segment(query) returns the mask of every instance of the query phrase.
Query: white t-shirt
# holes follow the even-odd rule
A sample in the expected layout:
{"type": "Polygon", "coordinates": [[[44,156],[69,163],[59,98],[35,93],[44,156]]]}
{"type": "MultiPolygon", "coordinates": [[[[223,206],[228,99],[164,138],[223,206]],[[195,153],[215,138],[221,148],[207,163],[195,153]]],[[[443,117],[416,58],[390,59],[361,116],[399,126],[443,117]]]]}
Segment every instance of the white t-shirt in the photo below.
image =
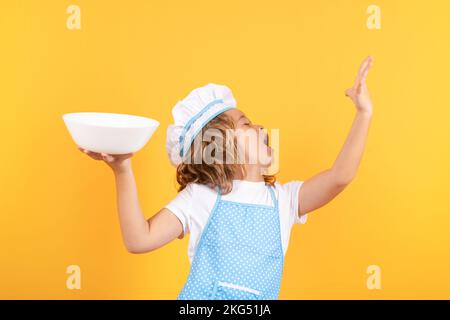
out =
{"type": "MultiPolygon", "coordinates": [[[[194,183],[189,183],[186,188],[179,192],[174,199],[169,202],[165,207],[178,217],[183,226],[184,234],[190,233],[188,252],[189,261],[192,262],[197,244],[203,229],[207,222],[214,205],[217,198],[217,192],[205,185],[194,183]]],[[[307,214],[298,217],[298,193],[303,182],[295,180],[284,184],[275,181],[275,195],[278,200],[280,219],[282,245],[284,254],[286,254],[291,230],[293,224],[306,224],[307,214]]],[[[254,204],[273,205],[272,198],[268,186],[266,186],[264,181],[259,182],[255,182],[243,180],[233,180],[233,188],[231,192],[221,196],[223,200],[254,204]]]]}

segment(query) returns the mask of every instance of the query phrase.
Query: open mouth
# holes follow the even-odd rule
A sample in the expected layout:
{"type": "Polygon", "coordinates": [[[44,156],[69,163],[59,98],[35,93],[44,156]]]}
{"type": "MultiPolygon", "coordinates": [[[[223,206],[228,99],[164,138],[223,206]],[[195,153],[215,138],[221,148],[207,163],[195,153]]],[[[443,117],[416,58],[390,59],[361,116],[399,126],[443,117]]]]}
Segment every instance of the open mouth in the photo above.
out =
{"type": "Polygon", "coordinates": [[[266,146],[269,146],[269,139],[268,134],[265,134],[264,140],[264,144],[266,144],[266,146]]]}
{"type": "Polygon", "coordinates": [[[270,154],[272,153],[272,146],[271,148],[268,134],[265,134],[264,138],[263,142],[264,140],[264,145],[265,145],[267,149],[270,154]]]}

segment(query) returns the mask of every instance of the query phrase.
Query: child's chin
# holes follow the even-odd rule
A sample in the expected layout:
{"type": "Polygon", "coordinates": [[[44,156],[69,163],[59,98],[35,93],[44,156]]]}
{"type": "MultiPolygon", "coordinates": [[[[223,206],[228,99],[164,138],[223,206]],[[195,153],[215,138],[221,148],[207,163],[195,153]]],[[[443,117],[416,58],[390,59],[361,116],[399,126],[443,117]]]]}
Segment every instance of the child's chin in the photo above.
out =
{"type": "Polygon", "coordinates": [[[268,167],[272,164],[273,158],[272,154],[273,152],[272,148],[268,147],[267,146],[263,152],[263,154],[260,159],[260,165],[264,167],[268,167]]]}

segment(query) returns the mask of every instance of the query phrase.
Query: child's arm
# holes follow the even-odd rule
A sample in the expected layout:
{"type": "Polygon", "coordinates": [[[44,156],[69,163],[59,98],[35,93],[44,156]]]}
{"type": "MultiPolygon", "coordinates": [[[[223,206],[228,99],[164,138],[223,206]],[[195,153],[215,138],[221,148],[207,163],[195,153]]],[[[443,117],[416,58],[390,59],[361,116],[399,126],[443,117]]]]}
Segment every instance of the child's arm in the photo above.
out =
{"type": "Polygon", "coordinates": [[[352,126],[345,142],[336,160],[331,168],[317,174],[304,182],[299,192],[299,214],[300,216],[321,207],[337,196],[352,181],[356,174],[364,149],[372,114],[372,104],[366,84],[366,76],[372,64],[373,59],[370,55],[362,64],[355,82],[354,86],[345,92],[346,96],[351,98],[356,107],[356,114],[352,126]]]}
{"type": "Polygon", "coordinates": [[[118,208],[120,225],[125,246],[130,253],[145,253],[156,249],[179,237],[183,231],[181,223],[175,215],[171,213],[168,209],[164,208],[154,215],[150,219],[146,220],[140,208],[137,189],[135,180],[131,165],[131,158],[132,154],[120,155],[114,155],[101,154],[78,148],[96,160],[104,160],[112,169],[114,173],[116,183],[117,203],[118,208]]]}

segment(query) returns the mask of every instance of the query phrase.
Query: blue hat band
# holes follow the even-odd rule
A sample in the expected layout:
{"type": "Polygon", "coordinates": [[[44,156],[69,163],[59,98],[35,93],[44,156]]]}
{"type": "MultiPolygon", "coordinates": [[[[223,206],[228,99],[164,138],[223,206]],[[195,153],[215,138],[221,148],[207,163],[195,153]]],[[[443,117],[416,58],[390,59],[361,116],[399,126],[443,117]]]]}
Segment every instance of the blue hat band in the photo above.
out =
{"type": "Polygon", "coordinates": [[[214,106],[220,103],[223,103],[223,99],[216,99],[207,104],[206,106],[193,117],[189,120],[183,128],[183,130],[179,138],[180,148],[180,157],[183,157],[189,149],[192,142],[205,125],[221,113],[233,108],[230,106],[221,108],[216,112],[209,116],[207,119],[203,120],[203,122],[196,130],[192,135],[189,142],[188,147],[184,151],[184,147],[187,141],[185,141],[188,132],[196,121],[197,121],[209,110],[214,106]]]}

